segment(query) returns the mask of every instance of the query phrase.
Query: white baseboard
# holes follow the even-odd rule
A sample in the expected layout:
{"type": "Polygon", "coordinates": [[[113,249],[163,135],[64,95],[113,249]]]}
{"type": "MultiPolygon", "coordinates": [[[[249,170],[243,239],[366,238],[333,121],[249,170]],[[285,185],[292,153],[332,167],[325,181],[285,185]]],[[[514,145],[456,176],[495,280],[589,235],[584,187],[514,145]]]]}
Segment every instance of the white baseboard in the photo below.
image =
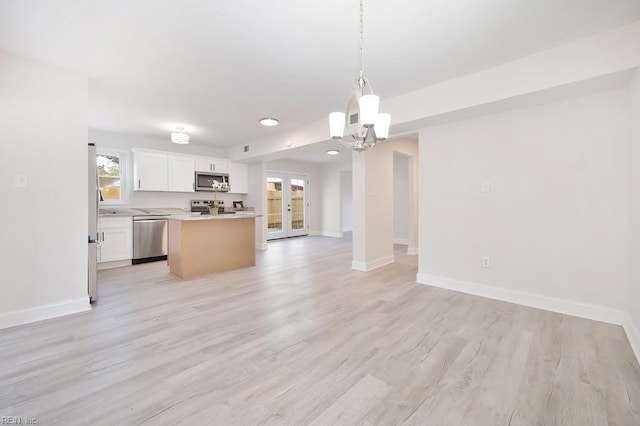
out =
{"type": "Polygon", "coordinates": [[[413,247],[409,246],[407,249],[407,254],[412,255],[418,255],[419,253],[418,247],[413,247]]]}
{"type": "Polygon", "coordinates": [[[638,326],[632,319],[630,315],[626,311],[624,314],[624,321],[623,326],[628,339],[633,350],[637,360],[640,362],[640,330],[638,326]]]}
{"type": "Polygon", "coordinates": [[[255,243],[255,248],[258,250],[267,250],[267,242],[257,241],[255,243]]]}
{"type": "Polygon", "coordinates": [[[130,259],[126,259],[128,260],[123,260],[106,262],[102,262],[97,264],[97,270],[102,270],[115,268],[127,266],[131,266],[132,264],[132,260],[130,259]]]}
{"type": "Polygon", "coordinates": [[[323,232],[319,234],[326,237],[339,238],[343,238],[343,236],[344,236],[342,232],[323,232]]]}
{"type": "Polygon", "coordinates": [[[352,269],[360,271],[365,272],[367,271],[366,262],[356,261],[352,261],[352,269]]]}
{"type": "Polygon", "coordinates": [[[311,236],[322,236],[334,238],[343,238],[343,236],[344,236],[342,232],[334,232],[316,231],[312,231],[308,234],[311,236]]]}
{"type": "Polygon", "coordinates": [[[36,308],[12,312],[0,315],[0,329],[21,325],[57,317],[91,310],[88,296],[81,298],[58,304],[41,306],[36,308]]]}
{"type": "Polygon", "coordinates": [[[393,240],[393,244],[399,244],[404,246],[408,246],[409,244],[409,240],[406,238],[394,238],[393,240]]]}
{"type": "Polygon", "coordinates": [[[352,269],[364,272],[367,272],[381,267],[395,262],[394,256],[390,256],[382,258],[372,261],[368,262],[356,261],[352,261],[352,269]]]}
{"type": "Polygon", "coordinates": [[[489,298],[545,310],[604,322],[619,325],[623,325],[623,312],[609,308],[576,302],[501,288],[475,283],[418,273],[416,281],[419,283],[489,298]]]}

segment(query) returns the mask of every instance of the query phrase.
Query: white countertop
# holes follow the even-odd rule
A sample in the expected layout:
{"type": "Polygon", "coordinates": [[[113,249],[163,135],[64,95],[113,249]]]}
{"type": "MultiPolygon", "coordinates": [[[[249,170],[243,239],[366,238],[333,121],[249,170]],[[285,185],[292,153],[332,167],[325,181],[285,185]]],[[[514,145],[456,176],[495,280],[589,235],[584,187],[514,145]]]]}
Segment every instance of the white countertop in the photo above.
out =
{"type": "Polygon", "coordinates": [[[111,217],[134,216],[158,216],[165,215],[163,216],[184,215],[190,213],[188,209],[174,208],[133,208],[111,207],[100,206],[98,212],[100,217],[111,217]]]}
{"type": "Polygon", "coordinates": [[[191,221],[214,220],[239,219],[261,217],[261,215],[256,215],[255,213],[247,212],[237,212],[234,214],[204,215],[197,214],[183,215],[171,216],[169,220],[191,221]]]}

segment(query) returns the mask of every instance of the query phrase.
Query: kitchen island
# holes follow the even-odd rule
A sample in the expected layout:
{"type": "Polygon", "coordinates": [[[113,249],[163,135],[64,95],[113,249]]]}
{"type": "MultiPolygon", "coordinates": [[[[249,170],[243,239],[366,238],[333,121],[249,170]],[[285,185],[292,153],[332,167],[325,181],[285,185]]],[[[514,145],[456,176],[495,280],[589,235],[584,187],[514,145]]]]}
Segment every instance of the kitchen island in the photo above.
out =
{"type": "Polygon", "coordinates": [[[255,213],[237,213],[220,215],[191,215],[173,216],[169,219],[168,242],[168,262],[171,274],[181,279],[189,279],[209,274],[255,266],[255,213]]]}

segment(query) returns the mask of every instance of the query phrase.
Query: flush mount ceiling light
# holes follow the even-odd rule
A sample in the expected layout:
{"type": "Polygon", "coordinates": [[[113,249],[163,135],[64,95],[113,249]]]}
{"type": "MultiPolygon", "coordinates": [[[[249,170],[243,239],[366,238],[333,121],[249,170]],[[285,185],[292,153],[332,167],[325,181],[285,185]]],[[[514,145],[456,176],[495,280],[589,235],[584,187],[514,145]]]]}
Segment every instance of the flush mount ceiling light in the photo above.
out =
{"type": "Polygon", "coordinates": [[[388,136],[391,116],[385,113],[378,113],[379,97],[373,94],[370,83],[364,76],[363,69],[363,0],[360,0],[360,36],[359,40],[360,54],[360,72],[353,91],[348,99],[345,112],[333,112],[329,114],[330,134],[333,139],[339,141],[356,152],[361,152],[374,147],[377,142],[385,140],[388,136]],[[346,129],[351,136],[350,140],[342,140],[346,129]],[[368,88],[369,94],[365,95],[365,88],[368,88]],[[356,110],[355,103],[359,106],[356,110]]]}
{"type": "Polygon", "coordinates": [[[189,134],[185,133],[184,132],[184,127],[180,126],[177,127],[177,132],[175,132],[171,133],[171,142],[178,144],[189,144],[189,134]]]}
{"type": "Polygon", "coordinates": [[[325,152],[329,155],[339,155],[340,153],[340,151],[336,150],[328,150],[325,152]]]}
{"type": "Polygon", "coordinates": [[[259,123],[264,126],[269,126],[269,127],[278,125],[279,124],[279,120],[269,117],[264,117],[259,120],[259,123]]]}

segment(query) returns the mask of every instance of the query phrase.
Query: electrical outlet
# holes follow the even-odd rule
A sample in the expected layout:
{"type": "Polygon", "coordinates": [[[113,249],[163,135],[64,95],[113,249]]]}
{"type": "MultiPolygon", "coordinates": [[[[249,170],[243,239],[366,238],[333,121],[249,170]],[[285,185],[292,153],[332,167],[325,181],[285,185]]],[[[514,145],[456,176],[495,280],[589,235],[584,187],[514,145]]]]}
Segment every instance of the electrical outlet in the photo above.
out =
{"type": "Polygon", "coordinates": [[[489,256],[484,256],[482,259],[482,267],[485,268],[491,268],[491,261],[489,256]]]}

